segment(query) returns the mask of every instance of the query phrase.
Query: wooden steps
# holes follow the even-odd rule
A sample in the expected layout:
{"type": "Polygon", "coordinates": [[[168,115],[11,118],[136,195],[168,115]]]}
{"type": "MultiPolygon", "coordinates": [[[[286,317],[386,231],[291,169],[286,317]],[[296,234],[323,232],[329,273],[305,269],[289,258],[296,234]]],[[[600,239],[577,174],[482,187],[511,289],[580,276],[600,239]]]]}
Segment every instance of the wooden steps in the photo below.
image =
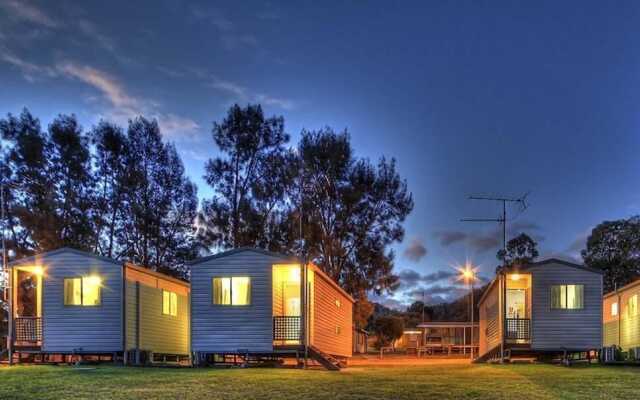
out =
{"type": "Polygon", "coordinates": [[[339,371],[343,366],[340,361],[329,355],[325,353],[313,346],[309,346],[308,351],[309,356],[315,361],[321,365],[328,370],[333,371],[339,371]]]}

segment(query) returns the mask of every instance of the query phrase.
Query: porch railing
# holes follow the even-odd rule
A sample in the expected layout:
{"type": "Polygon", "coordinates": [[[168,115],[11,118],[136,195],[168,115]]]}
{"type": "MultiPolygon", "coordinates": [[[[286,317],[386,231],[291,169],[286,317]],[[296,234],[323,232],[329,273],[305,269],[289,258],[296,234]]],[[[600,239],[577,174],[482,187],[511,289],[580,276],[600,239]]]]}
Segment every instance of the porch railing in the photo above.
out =
{"type": "Polygon", "coordinates": [[[506,339],[518,340],[529,341],[531,338],[530,319],[516,318],[506,318],[506,339]]]}
{"type": "Polygon", "coordinates": [[[301,340],[302,335],[301,316],[273,316],[273,340],[301,340]]]}
{"type": "Polygon", "coordinates": [[[18,317],[14,319],[14,337],[16,342],[42,342],[42,322],[41,318],[37,317],[18,317]]]}

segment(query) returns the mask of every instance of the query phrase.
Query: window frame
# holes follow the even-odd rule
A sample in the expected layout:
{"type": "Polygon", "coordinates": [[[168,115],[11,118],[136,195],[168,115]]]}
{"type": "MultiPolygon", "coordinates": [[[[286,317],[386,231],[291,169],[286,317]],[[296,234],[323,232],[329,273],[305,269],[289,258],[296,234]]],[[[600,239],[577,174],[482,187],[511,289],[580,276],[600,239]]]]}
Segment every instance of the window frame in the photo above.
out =
{"type": "Polygon", "coordinates": [[[549,292],[549,306],[550,310],[555,311],[561,310],[562,311],[579,311],[585,309],[584,292],[585,284],[562,283],[564,284],[556,284],[550,285],[549,292]],[[569,292],[568,288],[571,286],[580,287],[582,288],[580,292],[582,298],[580,303],[582,307],[569,307],[569,292]],[[554,307],[553,300],[553,292],[556,287],[560,288],[560,295],[563,291],[562,288],[564,288],[564,307],[562,307],[562,298],[560,303],[560,307],[554,307]]]}
{"type": "Polygon", "coordinates": [[[614,317],[619,315],[619,306],[617,301],[610,304],[610,315],[614,317]]]}
{"type": "Polygon", "coordinates": [[[636,293],[632,295],[627,299],[626,309],[628,317],[629,316],[635,316],[639,315],[638,304],[638,294],[636,293]],[[631,303],[633,303],[633,307],[631,307],[631,303]]]}
{"type": "Polygon", "coordinates": [[[213,276],[211,279],[211,305],[218,307],[247,307],[252,305],[253,296],[252,293],[252,277],[247,275],[239,276],[213,276]],[[247,279],[248,283],[248,303],[244,304],[233,304],[233,278],[238,278],[247,279]],[[216,279],[229,279],[229,303],[216,303],[215,282],[216,279]]]}
{"type": "Polygon", "coordinates": [[[177,293],[166,289],[162,289],[162,308],[161,312],[163,316],[176,317],[178,316],[178,297],[177,293]],[[165,303],[164,305],[165,297],[165,293],[169,294],[168,295],[169,301],[169,312],[165,314],[165,303]],[[175,303],[175,314],[171,313],[174,307],[171,306],[175,303]]]}
{"type": "Polygon", "coordinates": [[[62,293],[63,299],[63,307],[102,307],[102,287],[100,284],[98,287],[98,296],[99,304],[84,304],[84,278],[88,278],[92,276],[90,275],[84,276],[80,275],[76,276],[63,277],[63,289],[62,293]],[[80,280],[80,304],[67,304],[65,295],[66,283],[67,280],[76,280],[76,279],[80,280]]]}

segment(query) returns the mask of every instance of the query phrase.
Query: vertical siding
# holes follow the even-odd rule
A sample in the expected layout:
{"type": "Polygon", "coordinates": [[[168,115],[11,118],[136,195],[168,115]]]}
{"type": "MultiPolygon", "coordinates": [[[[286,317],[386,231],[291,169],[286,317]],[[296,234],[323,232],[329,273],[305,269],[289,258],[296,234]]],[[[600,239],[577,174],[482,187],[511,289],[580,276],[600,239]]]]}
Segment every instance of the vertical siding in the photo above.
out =
{"type": "Polygon", "coordinates": [[[46,270],[43,286],[43,352],[71,352],[75,350],[87,352],[108,352],[123,351],[122,332],[122,265],[79,254],[73,251],[56,252],[38,259],[38,264],[46,270]],[[83,276],[97,274],[102,278],[101,305],[92,307],[72,306],[65,306],[63,298],[63,279],[83,276]]]}
{"type": "Polygon", "coordinates": [[[500,344],[500,332],[499,309],[499,295],[500,285],[499,281],[493,285],[480,307],[479,312],[480,321],[479,322],[479,355],[481,356],[495,347],[500,344]]]}
{"type": "Polygon", "coordinates": [[[628,304],[630,298],[636,294],[640,300],[640,285],[632,285],[631,287],[619,291],[617,295],[613,295],[603,300],[604,308],[603,324],[604,334],[603,345],[608,346],[615,344],[625,350],[640,346],[640,312],[635,314],[629,309],[628,304]],[[611,316],[611,304],[618,301],[618,316],[611,316]]]}
{"type": "Polygon", "coordinates": [[[126,343],[126,350],[129,350],[138,348],[137,338],[136,331],[137,333],[138,310],[136,292],[136,283],[128,280],[126,282],[126,298],[125,311],[126,343]]]}
{"type": "Polygon", "coordinates": [[[350,357],[352,354],[352,342],[353,338],[352,323],[352,302],[343,294],[329,283],[324,275],[320,273],[314,273],[314,298],[312,303],[314,308],[313,325],[313,345],[324,352],[334,355],[345,357],[350,357]],[[340,300],[340,308],[336,304],[336,300],[340,300]],[[336,331],[336,326],[341,330],[338,334],[336,331]]]}
{"type": "Polygon", "coordinates": [[[141,284],[140,289],[140,349],[149,350],[155,353],[189,355],[189,310],[188,297],[183,295],[177,295],[178,305],[177,316],[166,315],[162,314],[162,289],[154,288],[141,284]]]}
{"type": "Polygon", "coordinates": [[[558,263],[550,263],[530,268],[532,280],[532,349],[536,350],[583,349],[595,349],[600,348],[602,341],[602,276],[596,273],[558,263]],[[561,284],[584,284],[584,308],[579,310],[563,310],[551,309],[550,302],[550,286],[561,284]]]}
{"type": "Polygon", "coordinates": [[[254,352],[271,352],[273,348],[272,315],[272,265],[279,263],[286,264],[287,260],[248,250],[216,258],[208,259],[191,266],[192,324],[192,349],[196,352],[234,352],[240,349],[244,349],[254,352]],[[251,278],[251,306],[230,306],[214,305],[212,297],[212,278],[227,276],[247,276],[251,278]]]}

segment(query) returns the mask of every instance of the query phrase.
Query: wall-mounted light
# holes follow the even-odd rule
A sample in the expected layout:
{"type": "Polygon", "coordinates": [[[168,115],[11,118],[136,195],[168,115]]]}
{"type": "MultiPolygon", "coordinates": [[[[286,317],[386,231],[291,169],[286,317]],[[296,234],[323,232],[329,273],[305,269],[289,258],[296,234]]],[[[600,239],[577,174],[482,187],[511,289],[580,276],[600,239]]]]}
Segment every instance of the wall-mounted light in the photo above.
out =
{"type": "Polygon", "coordinates": [[[511,280],[514,281],[519,281],[520,279],[520,274],[516,273],[515,274],[511,274],[511,280]]]}

